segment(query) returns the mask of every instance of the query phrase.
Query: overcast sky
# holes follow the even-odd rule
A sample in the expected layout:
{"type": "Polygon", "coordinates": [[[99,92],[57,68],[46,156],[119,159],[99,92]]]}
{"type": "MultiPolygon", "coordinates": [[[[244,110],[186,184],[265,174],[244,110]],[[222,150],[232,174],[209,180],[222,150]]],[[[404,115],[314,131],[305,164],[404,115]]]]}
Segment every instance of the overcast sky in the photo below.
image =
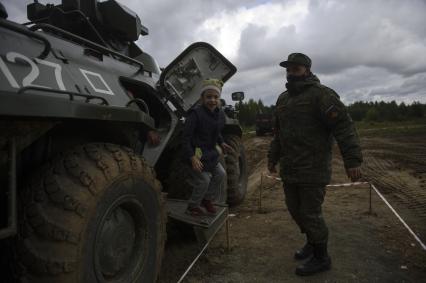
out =
{"type": "MultiPolygon", "coordinates": [[[[208,41],[237,66],[238,72],[224,86],[224,96],[228,101],[231,92],[243,90],[248,98],[262,99],[267,104],[274,104],[277,97],[285,88],[285,70],[277,65],[292,52],[302,52],[310,56],[313,62],[312,70],[324,84],[337,91],[345,103],[349,103],[360,100],[395,100],[399,102],[426,101],[426,0],[347,0],[291,0],[287,1],[247,0],[123,0],[118,2],[126,5],[139,15],[143,24],[149,28],[150,34],[139,39],[138,43],[141,48],[155,57],[159,64],[164,67],[191,43],[198,41],[208,41]]],[[[19,0],[0,0],[7,7],[9,19],[21,22],[26,21],[26,4],[31,1],[19,0]]],[[[59,1],[40,0],[41,3],[54,3],[59,1]]]]}

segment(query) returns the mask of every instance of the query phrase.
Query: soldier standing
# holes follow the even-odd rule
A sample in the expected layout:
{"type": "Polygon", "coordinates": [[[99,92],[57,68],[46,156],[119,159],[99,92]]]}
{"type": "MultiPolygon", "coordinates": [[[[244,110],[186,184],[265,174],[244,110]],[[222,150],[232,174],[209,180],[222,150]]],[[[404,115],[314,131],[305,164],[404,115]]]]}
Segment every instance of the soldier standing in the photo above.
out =
{"type": "Polygon", "coordinates": [[[296,268],[296,275],[311,275],[331,268],[331,260],[327,252],[328,234],[328,229],[322,215],[321,206],[324,199],[326,185],[330,182],[331,174],[332,144],[336,140],[343,158],[348,177],[353,181],[358,180],[361,176],[362,155],[358,137],[353,123],[345,107],[336,92],[320,83],[319,79],[311,72],[311,58],[301,53],[293,53],[288,56],[288,60],[279,64],[287,70],[287,90],[279,96],[276,105],[276,131],[268,153],[268,168],[271,173],[276,173],[276,164],[280,162],[280,174],[283,181],[286,204],[291,215],[307,239],[304,247],[297,251],[294,256],[296,260],[311,259],[296,268]]]}

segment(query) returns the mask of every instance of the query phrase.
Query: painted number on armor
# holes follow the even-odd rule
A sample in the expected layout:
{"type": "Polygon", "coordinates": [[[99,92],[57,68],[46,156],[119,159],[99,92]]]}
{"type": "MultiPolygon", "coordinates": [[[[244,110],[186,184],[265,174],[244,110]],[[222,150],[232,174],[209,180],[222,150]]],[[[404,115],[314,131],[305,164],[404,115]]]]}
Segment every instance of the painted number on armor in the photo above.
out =
{"type": "MultiPolygon", "coordinates": [[[[54,69],[54,75],[57,83],[60,90],[66,90],[62,78],[62,69],[61,65],[40,59],[36,58],[37,59],[32,60],[26,56],[16,52],[8,52],[5,56],[8,62],[19,64],[19,61],[24,62],[30,66],[30,72],[23,78],[21,83],[23,87],[30,86],[40,87],[45,88],[49,88],[51,87],[40,85],[32,83],[37,79],[40,74],[40,70],[36,63],[40,64],[45,65],[54,69]]],[[[20,87],[18,83],[7,66],[3,59],[0,56],[0,69],[8,81],[10,85],[14,88],[18,88],[20,87]]]]}
{"type": "MultiPolygon", "coordinates": [[[[46,88],[50,88],[52,87],[34,84],[34,81],[40,76],[40,71],[37,64],[53,68],[55,78],[57,85],[60,90],[66,91],[62,76],[62,66],[58,64],[37,58],[33,59],[33,60],[22,54],[12,51],[7,53],[5,57],[8,62],[21,65],[24,64],[28,65],[30,69],[29,73],[24,76],[21,83],[22,87],[32,86],[46,88]]],[[[101,75],[101,74],[79,68],[79,69],[83,76],[93,89],[95,91],[103,94],[114,95],[114,93],[101,75]]],[[[6,64],[2,57],[0,57],[0,70],[13,88],[19,88],[21,87],[6,64]]]]}

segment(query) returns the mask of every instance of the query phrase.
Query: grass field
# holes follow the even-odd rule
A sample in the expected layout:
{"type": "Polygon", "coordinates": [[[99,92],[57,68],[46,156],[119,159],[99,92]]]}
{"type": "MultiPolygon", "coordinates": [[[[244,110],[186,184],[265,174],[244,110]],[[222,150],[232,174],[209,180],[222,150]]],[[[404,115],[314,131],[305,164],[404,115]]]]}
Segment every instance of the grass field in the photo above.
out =
{"type": "MultiPolygon", "coordinates": [[[[426,131],[426,117],[421,119],[416,120],[404,121],[388,121],[376,122],[356,121],[355,125],[360,135],[364,135],[389,134],[389,135],[396,134],[402,134],[406,133],[411,134],[421,133],[426,131]]],[[[242,125],[243,133],[247,133],[255,131],[255,125],[243,126],[242,125]]]]}
{"type": "Polygon", "coordinates": [[[394,127],[401,127],[417,125],[426,125],[426,117],[421,119],[406,121],[388,121],[376,122],[356,121],[355,123],[357,128],[360,129],[376,129],[394,127]]]}
{"type": "Polygon", "coordinates": [[[390,137],[403,136],[405,135],[410,136],[414,136],[423,135],[426,131],[426,119],[421,119],[412,121],[388,122],[356,122],[355,124],[359,134],[362,137],[366,136],[370,137],[373,136],[377,137],[379,136],[390,137]]]}

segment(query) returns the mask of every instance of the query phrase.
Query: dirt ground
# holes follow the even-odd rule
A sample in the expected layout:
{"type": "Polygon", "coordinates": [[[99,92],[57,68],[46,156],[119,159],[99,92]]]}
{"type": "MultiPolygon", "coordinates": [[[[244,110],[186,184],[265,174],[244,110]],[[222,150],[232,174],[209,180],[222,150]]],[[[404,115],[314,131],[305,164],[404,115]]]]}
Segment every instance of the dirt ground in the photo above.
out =
{"type": "MultiPolygon", "coordinates": [[[[330,229],[330,253],[333,263],[332,270],[312,277],[300,278],[294,274],[294,269],[300,263],[293,260],[293,252],[304,244],[304,239],[291,219],[284,203],[284,197],[281,184],[277,181],[268,179],[264,181],[262,201],[262,209],[259,211],[259,187],[261,176],[266,167],[266,154],[271,137],[257,137],[250,135],[244,138],[250,173],[248,194],[243,204],[231,210],[230,226],[231,247],[230,252],[226,250],[225,230],[220,231],[205,254],[199,260],[184,281],[188,283],[203,282],[373,282],[426,282],[426,254],[383,202],[373,192],[372,197],[372,213],[369,213],[369,188],[365,186],[328,188],[324,207],[324,216],[330,229]]],[[[410,140],[384,137],[378,138],[367,136],[362,139],[365,159],[364,170],[366,179],[374,182],[423,241],[426,241],[426,191],[425,187],[426,173],[426,133],[418,137],[414,137],[410,140]]],[[[188,242],[168,243],[174,247],[174,253],[168,253],[167,274],[163,274],[161,282],[175,282],[188,262],[188,242]],[[180,258],[179,263],[170,266],[170,258],[180,258]],[[185,250],[187,254],[178,253],[185,250]]],[[[333,171],[332,183],[347,183],[340,156],[336,147],[333,162],[333,171]]]]}

